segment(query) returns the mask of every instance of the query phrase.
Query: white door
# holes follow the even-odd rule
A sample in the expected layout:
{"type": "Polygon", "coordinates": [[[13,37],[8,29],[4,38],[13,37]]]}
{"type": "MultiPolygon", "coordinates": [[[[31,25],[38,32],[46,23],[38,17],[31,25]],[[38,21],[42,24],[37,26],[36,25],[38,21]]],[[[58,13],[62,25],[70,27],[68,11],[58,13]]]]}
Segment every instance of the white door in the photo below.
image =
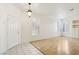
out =
{"type": "Polygon", "coordinates": [[[8,36],[8,40],[7,45],[8,43],[8,48],[10,48],[20,43],[21,39],[21,32],[20,21],[17,16],[8,16],[7,22],[8,28],[7,27],[8,31],[8,35],[6,36],[8,36]]]}

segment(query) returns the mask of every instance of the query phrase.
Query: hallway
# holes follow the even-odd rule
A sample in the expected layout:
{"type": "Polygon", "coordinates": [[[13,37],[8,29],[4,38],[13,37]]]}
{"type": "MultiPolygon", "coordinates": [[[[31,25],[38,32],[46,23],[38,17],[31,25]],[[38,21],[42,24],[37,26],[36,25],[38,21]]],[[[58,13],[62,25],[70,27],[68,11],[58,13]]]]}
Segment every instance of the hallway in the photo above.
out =
{"type": "Polygon", "coordinates": [[[79,4],[73,3],[72,4],[68,3],[64,4],[66,3],[54,3],[56,4],[52,3],[19,3],[21,4],[15,3],[17,4],[13,3],[8,4],[4,3],[5,4],[0,4],[0,16],[1,14],[0,19],[0,54],[5,55],[3,54],[16,55],[42,55],[40,54],[49,55],[66,55],[75,54],[79,54],[79,49],[78,51],[79,45],[79,39],[78,41],[79,37],[79,4]],[[76,39],[73,39],[74,38],[76,39]],[[32,43],[29,43],[30,42],[32,43]]]}

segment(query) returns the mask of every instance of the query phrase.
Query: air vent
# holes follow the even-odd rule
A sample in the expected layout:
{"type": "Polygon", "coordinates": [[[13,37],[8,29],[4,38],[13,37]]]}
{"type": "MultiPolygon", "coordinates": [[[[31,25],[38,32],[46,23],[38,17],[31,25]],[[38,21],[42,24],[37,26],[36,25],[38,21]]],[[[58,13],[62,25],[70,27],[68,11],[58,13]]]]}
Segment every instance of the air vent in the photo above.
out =
{"type": "Polygon", "coordinates": [[[74,11],[73,7],[72,9],[71,7],[70,11],[74,11]]]}

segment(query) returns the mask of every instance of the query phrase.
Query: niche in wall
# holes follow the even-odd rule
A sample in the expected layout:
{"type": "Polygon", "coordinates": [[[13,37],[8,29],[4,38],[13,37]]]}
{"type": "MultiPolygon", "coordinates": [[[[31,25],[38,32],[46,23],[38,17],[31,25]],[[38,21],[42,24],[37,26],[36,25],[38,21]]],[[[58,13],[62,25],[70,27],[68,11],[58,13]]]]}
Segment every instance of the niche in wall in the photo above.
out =
{"type": "Polygon", "coordinates": [[[73,20],[72,24],[73,22],[73,28],[79,28],[79,20],[73,20]]]}
{"type": "Polygon", "coordinates": [[[74,39],[75,38],[79,38],[79,20],[73,20],[72,22],[73,34],[74,39]]]}

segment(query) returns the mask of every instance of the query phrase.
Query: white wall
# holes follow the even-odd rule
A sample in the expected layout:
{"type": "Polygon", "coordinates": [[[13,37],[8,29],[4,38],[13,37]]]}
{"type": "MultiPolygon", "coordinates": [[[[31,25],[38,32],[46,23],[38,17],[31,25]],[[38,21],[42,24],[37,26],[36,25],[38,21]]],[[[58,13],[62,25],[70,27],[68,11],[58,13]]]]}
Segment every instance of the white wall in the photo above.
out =
{"type": "Polygon", "coordinates": [[[26,13],[24,16],[23,14],[22,23],[22,41],[27,43],[32,40],[32,26],[31,17],[30,20],[27,16],[26,18],[26,13]],[[23,19],[24,17],[24,21],[23,19]]]}
{"type": "Polygon", "coordinates": [[[41,17],[40,22],[40,38],[42,39],[54,37],[59,36],[59,34],[57,28],[57,20],[55,19],[50,19],[49,17],[45,16],[43,17],[41,17]],[[51,20],[52,20],[52,21],[51,22],[51,20]]]}
{"type": "Polygon", "coordinates": [[[6,24],[6,14],[4,13],[5,9],[1,3],[0,6],[0,54],[4,52],[7,48],[6,43],[7,43],[6,39],[7,41],[6,37],[7,39],[6,33],[7,35],[6,24]]]}
{"type": "Polygon", "coordinates": [[[59,33],[57,29],[57,20],[55,19],[50,18],[50,16],[48,15],[36,15],[36,20],[38,21],[39,20],[40,21],[39,28],[39,35],[37,39],[45,39],[53,37],[59,36],[59,33]]]}
{"type": "Polygon", "coordinates": [[[17,43],[18,45],[21,41],[24,42],[29,42],[30,41],[32,37],[31,32],[32,31],[31,28],[31,23],[27,16],[26,17],[26,13],[25,15],[23,10],[22,12],[19,8],[16,8],[18,7],[14,5],[16,4],[0,4],[0,54],[5,53],[3,52],[8,51],[6,50],[16,45],[17,43]],[[12,31],[12,24],[16,25],[14,26],[13,27],[14,31],[13,29],[12,31]],[[10,28],[8,27],[10,24],[11,27],[10,28]],[[13,35],[16,34],[17,34],[17,36],[13,35]],[[17,29],[15,29],[16,27],[17,25],[17,29]],[[19,36],[18,37],[18,38],[15,37],[19,36]]]}

